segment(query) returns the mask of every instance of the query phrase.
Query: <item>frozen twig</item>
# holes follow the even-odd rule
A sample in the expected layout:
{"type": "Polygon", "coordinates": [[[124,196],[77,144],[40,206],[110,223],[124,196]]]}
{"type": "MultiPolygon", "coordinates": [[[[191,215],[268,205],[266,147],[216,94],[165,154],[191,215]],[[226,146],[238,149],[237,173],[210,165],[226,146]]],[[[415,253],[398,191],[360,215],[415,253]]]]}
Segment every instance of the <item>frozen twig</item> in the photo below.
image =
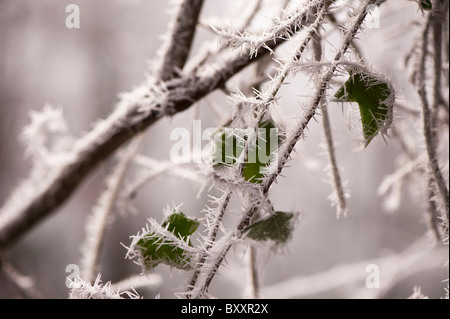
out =
{"type": "Polygon", "coordinates": [[[270,50],[270,48],[266,44],[275,39],[288,39],[299,29],[303,27],[304,21],[307,17],[315,8],[320,6],[325,0],[314,0],[303,6],[298,6],[293,8],[292,11],[284,12],[284,16],[280,18],[276,18],[271,28],[263,33],[262,35],[256,35],[245,31],[241,33],[237,34],[231,29],[227,28],[221,30],[215,29],[216,33],[229,45],[233,47],[238,47],[242,48],[246,47],[250,48],[250,55],[256,55],[259,49],[263,47],[270,50]]]}
{"type": "Polygon", "coordinates": [[[356,263],[339,265],[329,270],[308,276],[302,276],[291,278],[279,283],[261,288],[261,298],[293,298],[316,297],[320,294],[339,288],[344,291],[345,287],[354,288],[348,290],[348,298],[373,298],[380,297],[400,281],[414,274],[429,270],[434,270],[440,262],[442,255],[442,248],[431,249],[423,246],[427,245],[427,241],[422,239],[420,244],[417,242],[399,254],[395,254],[370,260],[361,261],[356,263]],[[382,280],[383,284],[381,289],[369,289],[365,287],[364,282],[369,274],[365,272],[367,265],[376,265],[383,270],[382,280]]]}
{"type": "Polygon", "coordinates": [[[204,0],[178,0],[178,4],[176,8],[176,12],[170,24],[167,39],[164,44],[159,53],[161,57],[159,60],[161,65],[157,66],[158,72],[158,77],[163,81],[167,81],[180,74],[181,69],[183,68],[187,60],[194,37],[197,23],[204,0]]]}
{"type": "Polygon", "coordinates": [[[449,191],[447,188],[445,180],[441,170],[436,152],[436,140],[434,132],[436,128],[432,127],[434,123],[433,118],[433,112],[430,105],[425,84],[426,70],[426,59],[428,48],[428,37],[430,30],[430,23],[431,15],[428,15],[422,34],[422,44],[420,53],[419,64],[418,82],[417,84],[419,96],[422,104],[423,122],[423,132],[425,139],[426,147],[430,169],[440,195],[442,199],[447,220],[449,219],[449,191]]]}
{"type": "MultiPolygon", "coordinates": [[[[119,194],[120,189],[128,167],[136,153],[143,136],[142,134],[137,138],[133,139],[130,146],[127,148],[126,153],[117,166],[111,176],[107,179],[108,183],[106,191],[102,194],[87,223],[86,230],[86,243],[83,245],[82,272],[83,279],[87,282],[92,283],[95,278],[97,264],[110,215],[119,194]]],[[[176,76],[185,64],[189,53],[196,29],[196,24],[203,4],[203,0],[181,0],[178,5],[173,20],[170,25],[167,39],[161,49],[160,54],[160,63],[157,67],[156,79],[163,81],[168,81],[176,76]]]]}

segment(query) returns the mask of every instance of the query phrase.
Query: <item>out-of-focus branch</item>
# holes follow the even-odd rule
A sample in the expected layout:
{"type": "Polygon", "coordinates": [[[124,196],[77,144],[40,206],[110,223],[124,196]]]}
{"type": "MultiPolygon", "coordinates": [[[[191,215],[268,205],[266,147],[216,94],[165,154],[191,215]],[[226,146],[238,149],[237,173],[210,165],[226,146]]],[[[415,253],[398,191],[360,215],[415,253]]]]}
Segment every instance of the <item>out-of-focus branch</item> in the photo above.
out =
{"type": "Polygon", "coordinates": [[[447,114],[447,120],[448,122],[449,107],[448,102],[446,102],[442,95],[442,76],[443,56],[442,51],[443,29],[445,22],[445,14],[448,9],[448,1],[439,0],[435,2],[437,7],[430,17],[431,29],[433,33],[432,37],[433,45],[434,68],[433,71],[434,75],[433,84],[433,109],[435,114],[433,117],[434,124],[438,119],[439,109],[440,105],[447,114]]]}
{"type": "MultiPolygon", "coordinates": [[[[329,160],[332,179],[336,200],[333,204],[337,205],[337,219],[342,215],[345,217],[347,216],[347,208],[345,192],[341,177],[337,163],[335,148],[329,115],[328,108],[328,103],[325,98],[321,102],[322,120],[322,124],[324,135],[325,135],[326,145],[329,160]]],[[[322,50],[322,40],[319,32],[315,37],[313,42],[314,58],[316,62],[321,62],[323,53],[322,50]]]]}
{"type": "Polygon", "coordinates": [[[249,278],[250,297],[253,299],[258,299],[260,296],[260,288],[258,272],[256,262],[256,253],[257,251],[255,247],[249,245],[248,249],[247,264],[249,275],[248,274],[249,278]]]}
{"type": "Polygon", "coordinates": [[[420,55],[420,61],[418,73],[418,94],[421,100],[423,116],[423,132],[425,139],[427,152],[430,168],[432,174],[438,190],[442,198],[445,208],[447,221],[449,218],[449,191],[447,188],[445,180],[439,165],[438,158],[436,152],[436,140],[433,116],[433,111],[430,104],[425,84],[426,70],[426,59],[428,48],[428,37],[430,30],[432,20],[432,16],[428,15],[422,35],[422,43],[420,55]]]}
{"type": "Polygon", "coordinates": [[[42,294],[37,290],[32,279],[21,274],[10,264],[4,260],[3,261],[4,257],[0,253],[0,298],[14,298],[37,299],[42,298],[42,294]]]}
{"type": "Polygon", "coordinates": [[[295,277],[279,283],[261,288],[261,298],[295,298],[314,297],[318,295],[338,288],[345,292],[344,287],[354,288],[348,290],[348,298],[377,298],[381,297],[386,293],[396,284],[408,277],[421,272],[435,270],[437,266],[441,263],[443,248],[438,248],[430,249],[424,245],[429,245],[426,240],[421,239],[400,253],[375,259],[362,261],[357,263],[340,265],[326,271],[312,275],[295,277]],[[369,274],[366,270],[367,265],[377,265],[382,271],[382,284],[379,289],[369,289],[365,286],[364,282],[369,274]]]}
{"type": "Polygon", "coordinates": [[[176,13],[170,25],[168,39],[165,44],[161,49],[162,58],[160,59],[161,64],[158,68],[158,77],[163,81],[167,81],[177,76],[186,63],[194,37],[199,16],[204,0],[182,0],[176,9],[176,13]]]}

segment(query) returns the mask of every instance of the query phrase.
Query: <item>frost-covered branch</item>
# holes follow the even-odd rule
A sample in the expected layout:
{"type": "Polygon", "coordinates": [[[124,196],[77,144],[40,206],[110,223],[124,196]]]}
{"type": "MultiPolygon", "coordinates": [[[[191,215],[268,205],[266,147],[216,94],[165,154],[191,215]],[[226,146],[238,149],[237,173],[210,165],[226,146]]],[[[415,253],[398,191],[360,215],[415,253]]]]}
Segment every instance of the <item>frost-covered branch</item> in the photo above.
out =
{"type": "Polygon", "coordinates": [[[203,5],[204,0],[176,0],[177,4],[176,11],[170,24],[168,34],[164,46],[160,49],[158,62],[160,65],[156,66],[158,71],[157,77],[163,81],[167,81],[178,75],[179,75],[187,60],[194,37],[201,9],[203,5]]]}
{"type": "MultiPolygon", "coordinates": [[[[331,79],[338,66],[343,58],[345,53],[349,47],[351,42],[358,31],[367,13],[366,9],[368,5],[376,3],[376,1],[366,1],[355,18],[353,24],[346,34],[341,47],[336,54],[331,65],[323,72],[316,86],[316,91],[309,105],[304,114],[304,116],[297,127],[288,135],[286,141],[282,144],[278,153],[278,157],[277,166],[272,168],[273,170],[266,178],[263,184],[263,190],[266,194],[270,187],[287,162],[297,142],[303,135],[303,133],[309,122],[315,114],[316,110],[318,107],[327,90],[331,79]]],[[[240,228],[245,227],[249,220],[243,220],[239,227],[240,228]]],[[[249,212],[250,217],[253,213],[249,212]]]]}
{"type": "Polygon", "coordinates": [[[442,173],[436,151],[437,148],[435,134],[436,128],[432,126],[435,122],[433,119],[433,112],[428,97],[425,80],[426,76],[426,59],[428,48],[428,40],[430,29],[431,14],[429,14],[425,23],[425,26],[422,33],[422,44],[419,59],[418,84],[417,82],[418,92],[422,105],[423,121],[423,133],[425,138],[426,148],[430,169],[441,197],[442,198],[447,220],[449,219],[449,191],[446,185],[446,182],[442,173]]]}
{"type": "Polygon", "coordinates": [[[260,287],[258,275],[257,262],[257,258],[256,254],[257,250],[253,246],[249,246],[248,248],[247,261],[248,272],[250,293],[250,297],[253,299],[258,299],[260,296],[260,287]]]}
{"type": "Polygon", "coordinates": [[[126,290],[122,291],[114,289],[113,288],[110,281],[105,284],[101,284],[101,276],[99,273],[93,284],[84,281],[78,278],[71,282],[70,286],[71,288],[69,298],[72,299],[140,299],[140,297],[134,289],[130,291],[126,290]]]}
{"type": "Polygon", "coordinates": [[[144,275],[136,275],[129,277],[117,282],[111,284],[111,289],[115,291],[121,291],[132,290],[142,288],[150,289],[154,290],[159,288],[162,283],[162,279],[160,275],[156,274],[146,274],[144,275]]]}
{"type": "Polygon", "coordinates": [[[259,49],[263,47],[270,50],[270,47],[266,45],[271,41],[278,39],[290,39],[292,35],[302,28],[309,15],[311,15],[315,8],[322,6],[324,2],[329,2],[322,0],[313,0],[302,6],[296,6],[288,12],[283,12],[283,16],[275,18],[271,28],[267,30],[261,35],[256,35],[245,31],[236,33],[232,28],[225,28],[221,30],[214,28],[215,32],[229,45],[233,47],[238,47],[242,48],[246,47],[250,48],[250,55],[256,55],[259,49]]]}
{"type": "MultiPolygon", "coordinates": [[[[204,238],[204,246],[196,263],[188,288],[188,291],[194,289],[201,271],[205,265],[206,261],[210,254],[210,250],[215,243],[216,239],[222,220],[231,198],[232,192],[231,188],[228,188],[221,197],[217,198],[212,198],[213,204],[217,206],[213,208],[206,207],[208,208],[205,211],[206,221],[207,225],[208,233],[204,238]]],[[[188,294],[185,296],[190,297],[190,295],[188,294]]]]}

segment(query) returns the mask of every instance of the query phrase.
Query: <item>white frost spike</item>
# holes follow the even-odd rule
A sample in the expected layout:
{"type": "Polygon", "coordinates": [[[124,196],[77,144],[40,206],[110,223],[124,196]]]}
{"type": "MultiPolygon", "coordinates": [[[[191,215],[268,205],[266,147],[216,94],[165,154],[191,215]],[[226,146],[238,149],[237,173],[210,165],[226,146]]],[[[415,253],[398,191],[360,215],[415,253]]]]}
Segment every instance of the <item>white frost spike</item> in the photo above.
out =
{"type": "Polygon", "coordinates": [[[308,5],[298,5],[286,11],[284,11],[282,17],[274,19],[272,26],[260,35],[253,34],[247,31],[241,32],[237,32],[233,27],[225,27],[218,29],[212,26],[211,27],[224,42],[233,47],[238,47],[242,51],[247,47],[249,48],[250,56],[256,56],[258,50],[263,47],[271,51],[271,49],[265,44],[275,39],[290,39],[293,33],[294,33],[303,27],[303,23],[309,13],[315,8],[319,6],[322,1],[320,0],[309,1],[308,5]]]}
{"type": "Polygon", "coordinates": [[[133,288],[133,291],[125,291],[113,290],[111,287],[111,282],[108,282],[102,286],[101,281],[101,274],[98,275],[93,285],[89,283],[85,282],[79,278],[72,282],[70,286],[71,289],[69,297],[71,299],[141,299],[137,292],[133,288]]]}

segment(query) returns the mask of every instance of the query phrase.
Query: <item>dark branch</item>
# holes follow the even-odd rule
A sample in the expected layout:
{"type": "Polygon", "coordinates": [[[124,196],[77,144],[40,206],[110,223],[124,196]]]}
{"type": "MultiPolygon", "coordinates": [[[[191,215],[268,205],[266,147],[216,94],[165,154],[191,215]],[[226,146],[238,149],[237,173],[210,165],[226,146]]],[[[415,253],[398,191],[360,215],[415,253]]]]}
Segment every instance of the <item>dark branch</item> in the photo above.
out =
{"type": "Polygon", "coordinates": [[[169,38],[166,42],[166,44],[162,49],[162,63],[158,71],[159,73],[159,78],[163,81],[167,81],[175,77],[184,66],[187,60],[194,37],[199,16],[204,0],[184,0],[179,6],[169,29],[169,38]]]}

